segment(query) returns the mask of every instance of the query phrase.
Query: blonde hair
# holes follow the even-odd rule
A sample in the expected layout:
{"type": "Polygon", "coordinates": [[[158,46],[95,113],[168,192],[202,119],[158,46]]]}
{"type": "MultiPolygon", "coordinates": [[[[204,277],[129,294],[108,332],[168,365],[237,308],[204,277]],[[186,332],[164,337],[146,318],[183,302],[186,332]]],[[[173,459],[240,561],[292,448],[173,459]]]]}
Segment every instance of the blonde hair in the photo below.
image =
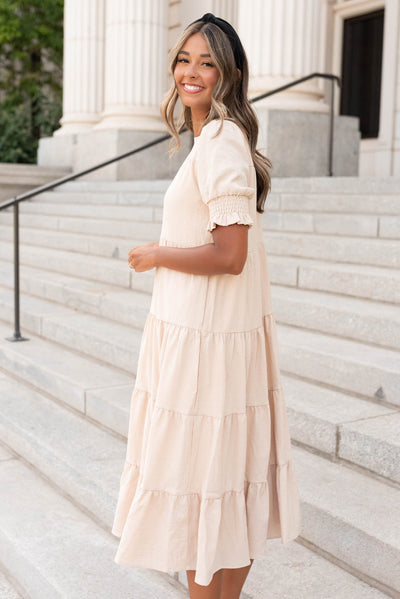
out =
{"type": "MultiPolygon", "coordinates": [[[[249,74],[247,57],[242,47],[243,56],[241,56],[241,76],[239,76],[232,47],[228,37],[216,23],[199,21],[193,23],[186,28],[171,51],[169,57],[172,76],[178,59],[178,54],[189,37],[196,33],[201,33],[207,43],[211,57],[219,73],[219,78],[212,95],[210,111],[203,122],[203,126],[215,119],[221,119],[221,126],[216,134],[220,133],[224,119],[232,120],[239,126],[246,136],[248,141],[257,177],[257,211],[263,213],[266,199],[271,186],[271,180],[269,170],[272,166],[271,161],[256,149],[259,128],[257,116],[247,97],[249,74]]],[[[193,133],[193,127],[190,107],[184,106],[176,124],[174,120],[174,111],[179,95],[174,81],[171,87],[163,98],[160,109],[161,115],[172,137],[169,148],[169,157],[179,150],[181,143],[179,133],[185,126],[193,133]]]]}

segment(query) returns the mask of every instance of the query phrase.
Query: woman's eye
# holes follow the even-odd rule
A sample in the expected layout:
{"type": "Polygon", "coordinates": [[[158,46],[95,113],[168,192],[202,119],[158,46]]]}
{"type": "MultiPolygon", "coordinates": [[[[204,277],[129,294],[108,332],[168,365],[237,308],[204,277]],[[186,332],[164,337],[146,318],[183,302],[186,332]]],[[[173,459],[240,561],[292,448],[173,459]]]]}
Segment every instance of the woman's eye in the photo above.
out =
{"type": "MultiPolygon", "coordinates": [[[[188,61],[187,59],[183,58],[177,60],[178,63],[187,63],[188,61]]],[[[215,66],[213,64],[208,62],[201,63],[207,67],[211,67],[215,66]]]]}

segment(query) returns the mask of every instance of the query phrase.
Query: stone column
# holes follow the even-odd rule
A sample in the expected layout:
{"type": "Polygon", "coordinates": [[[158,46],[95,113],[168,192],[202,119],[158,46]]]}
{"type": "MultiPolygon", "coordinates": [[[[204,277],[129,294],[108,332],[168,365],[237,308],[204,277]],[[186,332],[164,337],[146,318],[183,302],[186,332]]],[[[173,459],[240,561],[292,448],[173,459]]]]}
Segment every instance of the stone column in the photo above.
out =
{"type": "Polygon", "coordinates": [[[181,11],[183,28],[193,21],[199,18],[207,12],[211,12],[216,16],[224,19],[231,23],[235,29],[237,25],[238,0],[197,0],[195,3],[187,0],[183,0],[181,4],[181,11]]]}
{"type": "MultiPolygon", "coordinates": [[[[327,9],[327,0],[252,0],[239,0],[238,13],[238,32],[244,45],[250,65],[250,98],[313,72],[325,70],[325,44],[327,9]]],[[[328,108],[326,104],[320,101],[324,94],[322,82],[315,79],[261,102],[270,108],[275,108],[316,112],[326,112],[328,108]]]]}
{"type": "Polygon", "coordinates": [[[64,11],[64,56],[63,79],[63,116],[60,122],[62,126],[54,135],[63,135],[74,134],[91,128],[99,120],[103,107],[104,39],[104,16],[105,0],[65,0],[64,11]]]}
{"type": "Polygon", "coordinates": [[[105,90],[104,109],[101,120],[95,129],[132,129],[144,131],[155,131],[164,129],[159,110],[162,98],[166,88],[168,0],[106,0],[105,90]]]}

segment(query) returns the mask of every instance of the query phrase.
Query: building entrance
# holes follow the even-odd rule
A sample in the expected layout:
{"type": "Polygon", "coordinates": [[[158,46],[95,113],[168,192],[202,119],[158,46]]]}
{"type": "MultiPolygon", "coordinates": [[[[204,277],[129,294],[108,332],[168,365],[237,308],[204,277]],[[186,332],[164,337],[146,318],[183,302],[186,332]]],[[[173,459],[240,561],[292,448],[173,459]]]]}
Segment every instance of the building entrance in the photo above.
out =
{"type": "Polygon", "coordinates": [[[384,14],[383,9],[344,20],[342,56],[342,84],[340,108],[340,114],[360,117],[361,138],[377,138],[379,134],[379,125],[381,85],[383,36],[384,14]]]}

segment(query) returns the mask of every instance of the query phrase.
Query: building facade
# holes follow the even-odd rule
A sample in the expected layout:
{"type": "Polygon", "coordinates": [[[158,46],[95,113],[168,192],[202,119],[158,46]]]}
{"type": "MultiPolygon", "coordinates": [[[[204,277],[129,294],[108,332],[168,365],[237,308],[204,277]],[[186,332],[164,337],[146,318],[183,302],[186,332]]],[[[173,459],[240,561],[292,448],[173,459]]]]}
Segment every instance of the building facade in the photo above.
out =
{"type": "MultiPolygon", "coordinates": [[[[314,72],[333,73],[342,79],[342,88],[336,90],[334,102],[336,116],[357,116],[358,137],[344,135],[338,151],[345,156],[346,149],[357,142],[357,169],[360,176],[400,176],[400,0],[199,0],[195,3],[188,0],[65,0],[63,118],[53,137],[41,140],[38,163],[55,166],[83,167],[139,144],[165,131],[159,110],[161,99],[172,81],[168,69],[168,52],[186,25],[208,11],[230,21],[237,30],[247,52],[250,68],[250,98],[314,72]]],[[[305,119],[328,119],[331,85],[323,79],[312,79],[254,105],[264,129],[261,146],[267,153],[274,134],[267,131],[269,123],[298,120],[304,125],[305,119]]],[[[343,119],[342,129],[354,129],[354,119],[343,119]]],[[[110,178],[128,178],[115,170],[110,178]]],[[[358,174],[343,171],[337,174],[358,174]]]]}

